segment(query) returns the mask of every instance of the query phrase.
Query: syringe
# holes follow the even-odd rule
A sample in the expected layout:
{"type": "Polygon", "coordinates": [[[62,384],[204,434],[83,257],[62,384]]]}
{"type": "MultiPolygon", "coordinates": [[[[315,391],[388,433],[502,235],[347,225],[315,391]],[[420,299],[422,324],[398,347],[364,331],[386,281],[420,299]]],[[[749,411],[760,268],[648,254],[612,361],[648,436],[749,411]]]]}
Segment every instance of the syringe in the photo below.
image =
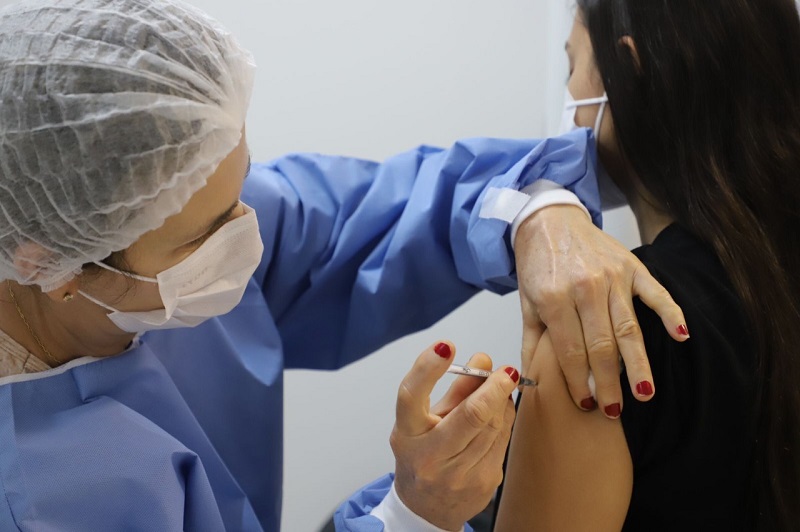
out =
{"type": "MultiPolygon", "coordinates": [[[[464,375],[482,378],[488,378],[492,373],[492,372],[480,369],[455,364],[451,364],[447,372],[460,375],[464,375]]],[[[536,386],[538,382],[521,376],[518,385],[529,386],[536,386]]]]}

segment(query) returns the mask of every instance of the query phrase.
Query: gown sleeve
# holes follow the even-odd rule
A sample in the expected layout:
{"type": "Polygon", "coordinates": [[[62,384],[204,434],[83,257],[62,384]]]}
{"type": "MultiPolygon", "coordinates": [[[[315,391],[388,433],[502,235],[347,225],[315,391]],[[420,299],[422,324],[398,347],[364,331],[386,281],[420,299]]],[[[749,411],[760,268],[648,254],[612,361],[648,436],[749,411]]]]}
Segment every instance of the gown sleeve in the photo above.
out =
{"type": "MultiPolygon", "coordinates": [[[[447,532],[431,524],[415,514],[402,503],[392,488],[393,484],[393,475],[389,474],[371,483],[360,490],[339,507],[334,516],[334,522],[337,532],[447,532]],[[381,512],[381,519],[376,515],[375,509],[387,500],[394,498],[393,510],[381,512]],[[386,496],[391,492],[391,496],[386,496]]],[[[472,532],[473,528],[465,523],[461,532],[472,532]]]]}
{"type": "Polygon", "coordinates": [[[426,328],[484,288],[503,294],[516,288],[515,268],[506,221],[480,216],[484,196],[503,189],[518,190],[543,177],[575,193],[588,208],[596,224],[600,223],[599,200],[595,175],[595,150],[590,131],[583,129],[561,137],[543,140],[506,140],[482,138],[460,141],[447,150],[423,146],[391,158],[382,164],[357,159],[309,154],[288,155],[266,164],[253,165],[242,198],[256,210],[265,247],[263,260],[255,275],[279,330],[287,368],[334,369],[347,365],[399,337],[426,328]]]}

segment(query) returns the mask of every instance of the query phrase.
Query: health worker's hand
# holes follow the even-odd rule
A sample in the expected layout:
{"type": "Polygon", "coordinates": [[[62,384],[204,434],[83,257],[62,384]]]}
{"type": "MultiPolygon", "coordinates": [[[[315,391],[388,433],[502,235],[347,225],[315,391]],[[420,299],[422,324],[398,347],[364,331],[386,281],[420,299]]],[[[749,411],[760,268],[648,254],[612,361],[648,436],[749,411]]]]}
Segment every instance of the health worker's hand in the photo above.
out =
{"type": "Polygon", "coordinates": [[[516,263],[523,317],[522,367],[527,368],[542,333],[548,329],[572,398],[579,408],[590,410],[596,406],[588,384],[590,367],[595,380],[597,402],[608,418],[618,418],[622,408],[619,355],[624,361],[633,395],[642,402],[653,398],[655,387],[640,328],[633,306],[633,297],[637,296],[660,316],[667,331],[678,342],[688,338],[684,315],[669,294],[638,259],[618,241],[594,226],[582,210],[574,206],[546,206],[520,225],[515,242],[516,263]]]}
{"type": "MultiPolygon", "coordinates": [[[[485,380],[467,376],[458,377],[440,402],[430,408],[430,395],[436,383],[445,373],[453,358],[454,346],[447,342],[441,342],[424,350],[401,383],[398,394],[395,425],[389,440],[396,459],[395,488],[398,496],[409,509],[432,524],[446,530],[460,530],[464,522],[481,512],[488,504],[503,478],[502,466],[515,415],[514,404],[509,398],[519,379],[518,370],[504,366],[485,380]]],[[[492,360],[483,353],[474,355],[467,365],[491,371],[492,360]]]]}

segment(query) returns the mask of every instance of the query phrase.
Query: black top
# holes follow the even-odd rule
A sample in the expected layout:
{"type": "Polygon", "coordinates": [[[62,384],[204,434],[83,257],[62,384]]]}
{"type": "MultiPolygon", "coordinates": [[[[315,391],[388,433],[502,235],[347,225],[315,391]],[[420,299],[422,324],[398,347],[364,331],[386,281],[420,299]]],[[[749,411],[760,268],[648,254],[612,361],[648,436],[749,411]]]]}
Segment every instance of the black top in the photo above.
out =
{"type": "Polygon", "coordinates": [[[749,328],[741,303],[720,263],[710,247],[674,223],[660,233],[653,243],[633,251],[683,308],[691,338],[683,343],[674,342],[667,334],[659,317],[637,299],[636,308],[656,386],[656,395],[650,402],[642,403],[634,399],[627,384],[627,375],[623,376],[624,404],[621,418],[634,466],[633,492],[624,530],[741,530],[752,517],[748,513],[749,480],[754,457],[756,433],[756,358],[749,328]]]}

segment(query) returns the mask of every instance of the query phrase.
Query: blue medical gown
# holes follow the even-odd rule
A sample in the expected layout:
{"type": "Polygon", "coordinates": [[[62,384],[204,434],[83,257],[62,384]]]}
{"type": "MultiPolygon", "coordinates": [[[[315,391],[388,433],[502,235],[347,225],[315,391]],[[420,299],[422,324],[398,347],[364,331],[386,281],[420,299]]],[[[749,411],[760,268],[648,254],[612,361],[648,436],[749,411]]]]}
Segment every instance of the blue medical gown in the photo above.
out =
{"type": "MultiPolygon", "coordinates": [[[[398,337],[429,326],[483,288],[505,293],[516,286],[505,221],[478,218],[482,196],[489,187],[520,188],[543,176],[576,192],[599,220],[593,149],[588,132],[583,130],[548,141],[476,139],[460,142],[447,151],[423,146],[379,164],[353,159],[315,155],[290,155],[266,164],[254,164],[242,198],[257,211],[265,250],[263,260],[235,310],[192,329],[149,332],[127,353],[104,359],[80,359],[54,370],[0,380],[0,483],[5,496],[0,503],[0,530],[73,531],[162,531],[279,530],[281,508],[284,368],[336,369],[360,358],[398,337]]],[[[381,523],[367,514],[390,486],[386,481],[352,497],[339,517],[339,526],[352,530],[381,530],[381,523]]]]}

